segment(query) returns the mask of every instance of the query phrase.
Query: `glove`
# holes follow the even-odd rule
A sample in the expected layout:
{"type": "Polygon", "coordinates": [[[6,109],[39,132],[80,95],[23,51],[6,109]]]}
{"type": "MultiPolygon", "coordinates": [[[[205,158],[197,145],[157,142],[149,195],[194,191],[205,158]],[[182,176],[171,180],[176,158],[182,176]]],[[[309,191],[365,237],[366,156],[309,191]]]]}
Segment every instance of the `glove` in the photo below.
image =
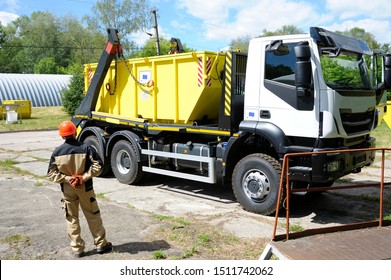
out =
{"type": "Polygon", "coordinates": [[[83,179],[82,175],[73,175],[70,179],[70,183],[72,186],[73,187],[77,189],[81,189],[81,188],[83,184],[83,179]]]}

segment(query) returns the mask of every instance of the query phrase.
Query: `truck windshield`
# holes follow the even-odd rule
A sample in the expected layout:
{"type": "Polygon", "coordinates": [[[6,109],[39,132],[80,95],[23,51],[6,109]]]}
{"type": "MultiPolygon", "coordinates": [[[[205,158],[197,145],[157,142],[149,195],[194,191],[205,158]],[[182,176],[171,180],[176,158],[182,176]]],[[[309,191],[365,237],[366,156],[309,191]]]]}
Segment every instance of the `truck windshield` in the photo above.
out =
{"type": "Polygon", "coordinates": [[[330,57],[329,53],[323,53],[320,59],[324,78],[325,82],[330,88],[338,90],[371,90],[370,81],[368,73],[366,64],[363,59],[361,55],[355,53],[345,52],[340,52],[337,56],[331,55],[330,57]]]}

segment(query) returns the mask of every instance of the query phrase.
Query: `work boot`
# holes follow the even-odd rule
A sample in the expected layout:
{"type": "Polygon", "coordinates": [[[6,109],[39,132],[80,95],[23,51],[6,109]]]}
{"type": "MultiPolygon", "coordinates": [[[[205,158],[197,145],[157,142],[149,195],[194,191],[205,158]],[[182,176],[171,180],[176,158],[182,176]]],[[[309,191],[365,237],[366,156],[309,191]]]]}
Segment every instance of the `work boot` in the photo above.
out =
{"type": "Polygon", "coordinates": [[[109,252],[111,252],[113,248],[113,246],[111,242],[107,242],[107,244],[106,245],[102,247],[98,247],[97,249],[97,253],[102,254],[109,252]]]}

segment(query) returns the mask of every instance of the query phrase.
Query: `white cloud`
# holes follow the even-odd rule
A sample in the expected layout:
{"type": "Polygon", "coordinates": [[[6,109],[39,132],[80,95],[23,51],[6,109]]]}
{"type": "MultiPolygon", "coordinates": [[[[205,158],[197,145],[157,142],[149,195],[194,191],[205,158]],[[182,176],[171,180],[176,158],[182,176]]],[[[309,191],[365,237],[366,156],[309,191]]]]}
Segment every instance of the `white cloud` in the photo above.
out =
{"type": "Polygon", "coordinates": [[[10,12],[0,11],[0,21],[3,26],[4,26],[11,22],[19,17],[19,16],[15,14],[10,12]]]}
{"type": "Polygon", "coordinates": [[[333,30],[343,31],[351,29],[355,27],[358,27],[363,29],[367,32],[374,34],[376,41],[381,42],[379,43],[391,42],[391,25],[390,21],[385,20],[365,19],[359,20],[349,20],[342,22],[333,24],[329,26],[324,26],[326,29],[333,30]]]}
{"type": "Polygon", "coordinates": [[[317,23],[324,22],[330,18],[316,12],[315,8],[310,2],[286,0],[263,0],[231,1],[235,3],[229,3],[225,0],[204,1],[198,0],[179,0],[179,7],[185,9],[187,13],[203,21],[203,26],[205,30],[204,35],[207,39],[214,40],[231,40],[235,38],[248,35],[253,36],[261,34],[264,29],[273,31],[285,25],[294,25],[298,27],[307,27],[307,24],[313,22],[317,23]]]}
{"type": "Polygon", "coordinates": [[[176,8],[182,11],[183,22],[189,23],[193,26],[181,26],[198,37],[202,36],[204,40],[228,42],[233,39],[244,36],[257,36],[265,30],[273,31],[285,25],[293,25],[308,33],[309,26],[326,26],[331,30],[344,30],[356,27],[364,28],[367,32],[371,32],[380,43],[386,43],[391,41],[391,4],[391,0],[325,0],[321,1],[305,0],[257,0],[237,1],[215,0],[178,0],[176,8]],[[196,25],[197,19],[201,20],[201,24],[196,25]]]}
{"type": "Polygon", "coordinates": [[[340,19],[350,19],[354,18],[359,17],[382,19],[388,19],[391,15],[391,2],[388,0],[370,0],[372,1],[364,0],[343,0],[345,1],[337,0],[325,0],[326,4],[326,8],[332,13],[338,15],[340,19]]]}

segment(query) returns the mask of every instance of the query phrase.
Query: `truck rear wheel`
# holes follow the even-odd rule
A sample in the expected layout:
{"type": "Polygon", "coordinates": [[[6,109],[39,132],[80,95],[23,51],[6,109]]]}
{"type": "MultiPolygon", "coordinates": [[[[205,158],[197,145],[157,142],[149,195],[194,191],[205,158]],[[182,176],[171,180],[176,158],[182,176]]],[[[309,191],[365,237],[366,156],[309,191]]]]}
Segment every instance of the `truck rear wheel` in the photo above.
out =
{"type": "Polygon", "coordinates": [[[103,176],[108,174],[111,170],[109,159],[104,156],[104,152],[103,148],[100,144],[98,138],[95,136],[91,135],[91,136],[86,137],[83,142],[84,143],[94,148],[100,157],[103,163],[102,169],[99,175],[99,176],[103,176]]]}
{"type": "Polygon", "coordinates": [[[138,162],[134,145],[130,142],[125,140],[119,140],[114,146],[111,153],[111,166],[114,174],[120,183],[131,184],[139,182],[144,174],[142,170],[142,166],[140,162],[138,162]]]}
{"type": "MultiPolygon", "coordinates": [[[[281,167],[278,161],[271,157],[265,154],[252,154],[247,156],[238,162],[233,172],[232,184],[233,186],[233,191],[237,200],[245,210],[264,215],[268,215],[275,212],[278,198],[278,193],[281,171],[281,167]]],[[[283,197],[281,196],[281,201],[283,197]]]]}

